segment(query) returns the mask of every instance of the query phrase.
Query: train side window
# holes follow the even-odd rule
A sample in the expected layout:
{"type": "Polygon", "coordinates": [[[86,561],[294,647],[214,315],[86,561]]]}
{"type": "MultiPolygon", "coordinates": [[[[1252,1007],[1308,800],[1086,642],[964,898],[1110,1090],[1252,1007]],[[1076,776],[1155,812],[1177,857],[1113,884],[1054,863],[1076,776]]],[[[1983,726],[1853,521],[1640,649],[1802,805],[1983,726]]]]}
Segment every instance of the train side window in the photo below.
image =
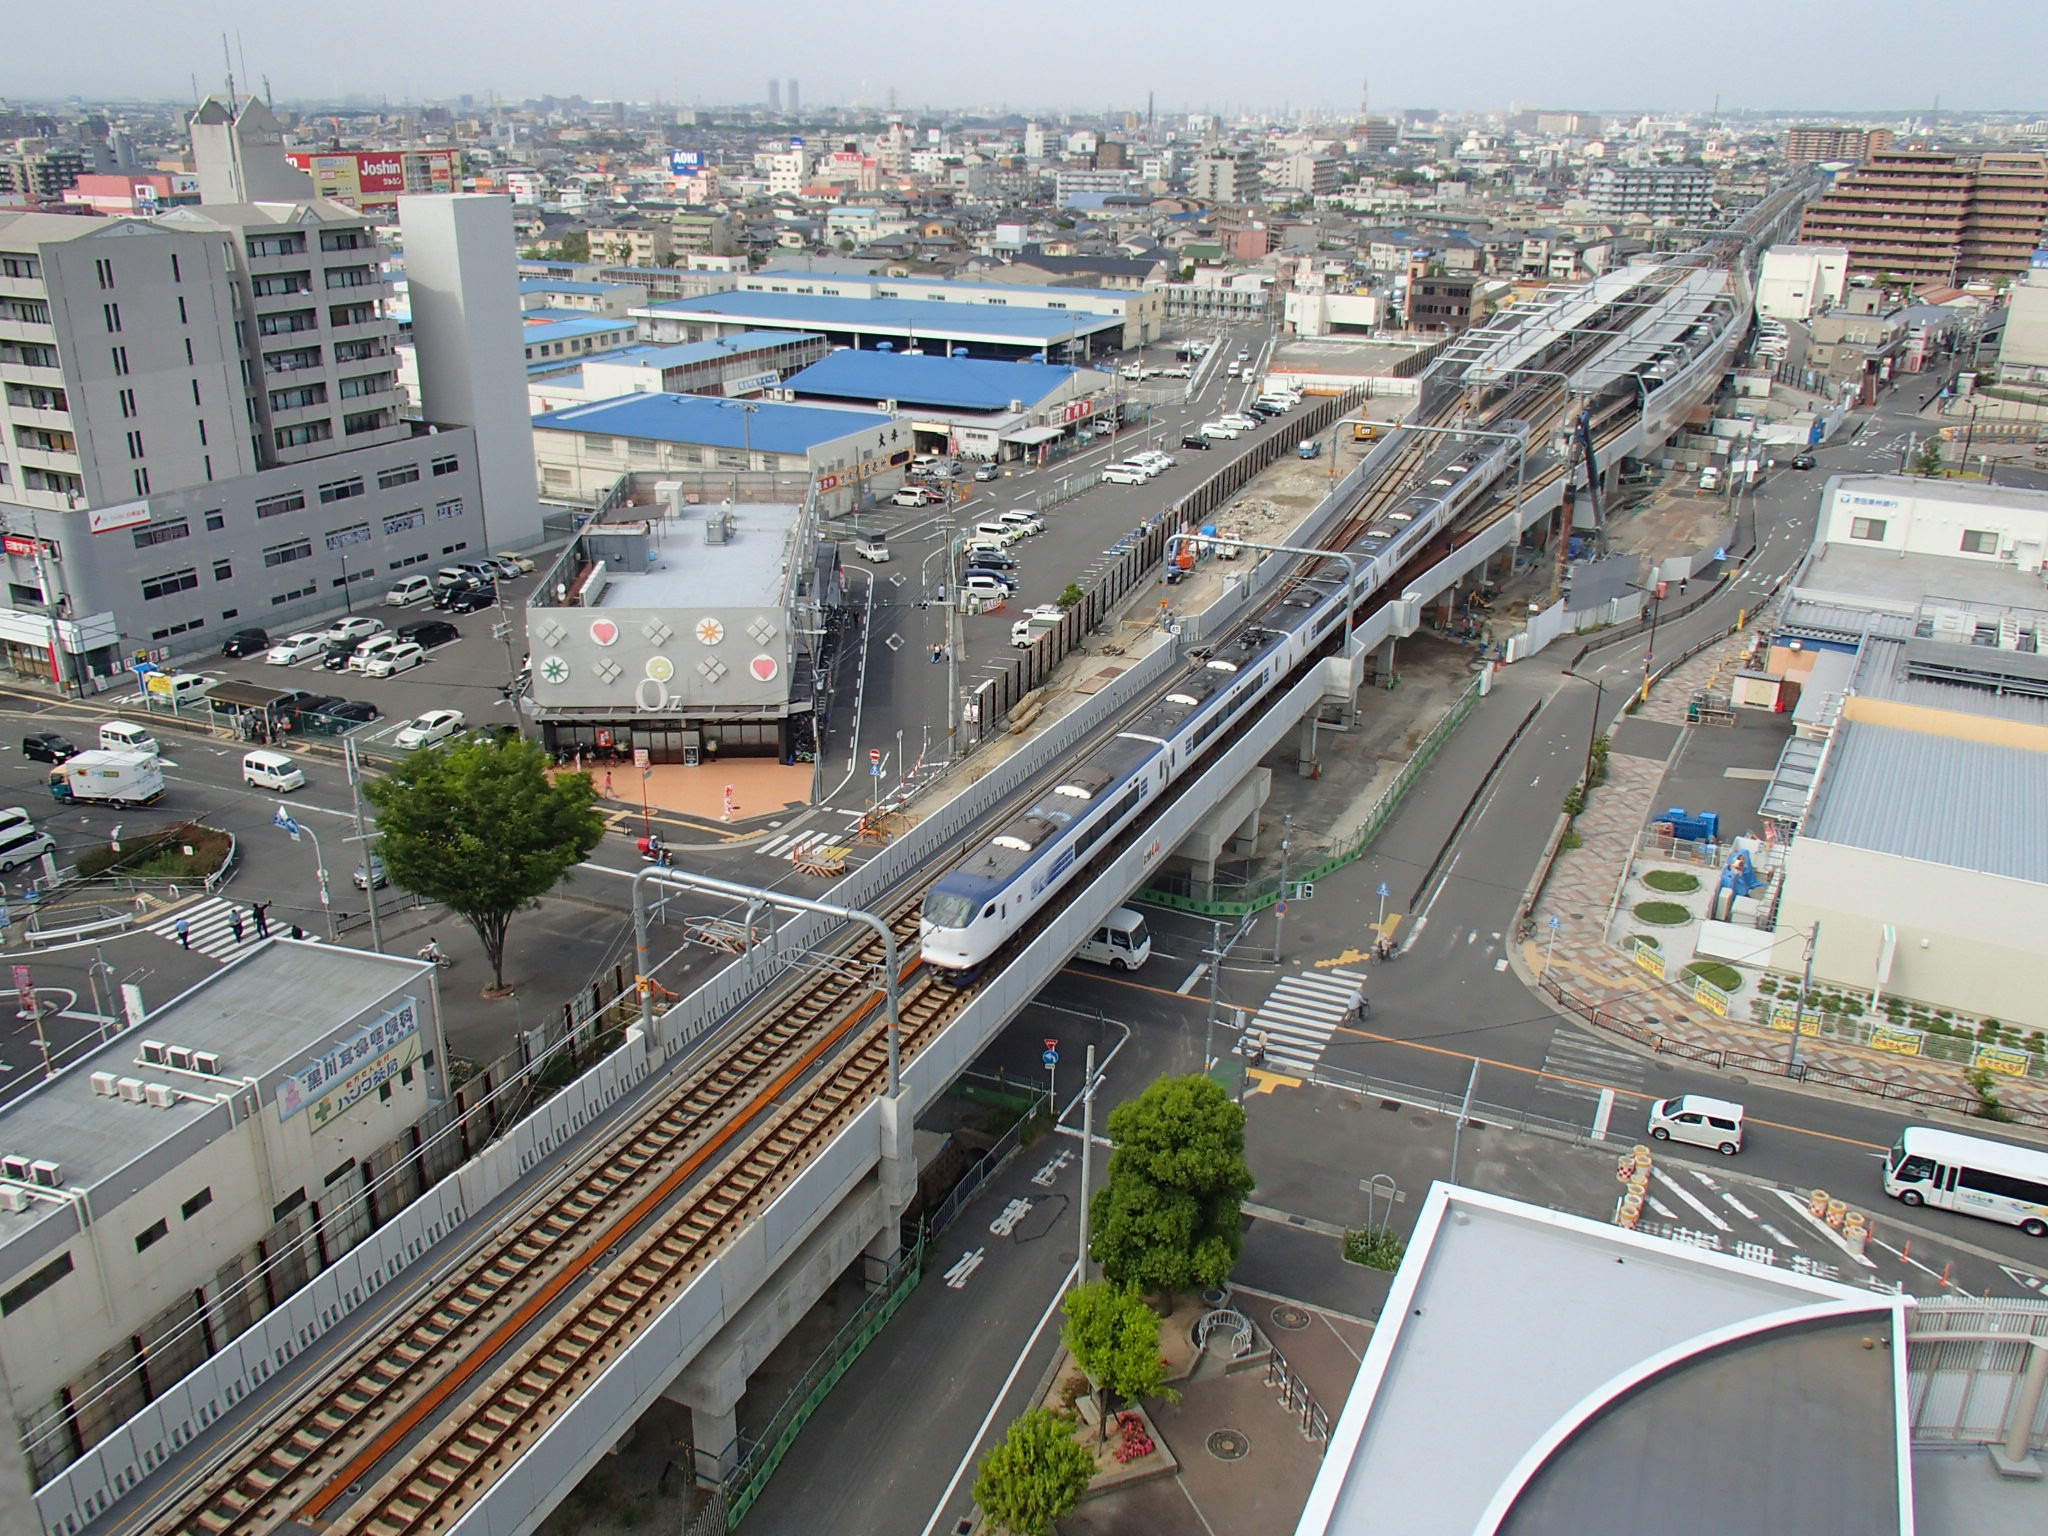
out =
{"type": "Polygon", "coordinates": [[[996,904],[992,903],[986,907],[981,915],[983,919],[992,918],[995,914],[997,909],[996,904]]]}

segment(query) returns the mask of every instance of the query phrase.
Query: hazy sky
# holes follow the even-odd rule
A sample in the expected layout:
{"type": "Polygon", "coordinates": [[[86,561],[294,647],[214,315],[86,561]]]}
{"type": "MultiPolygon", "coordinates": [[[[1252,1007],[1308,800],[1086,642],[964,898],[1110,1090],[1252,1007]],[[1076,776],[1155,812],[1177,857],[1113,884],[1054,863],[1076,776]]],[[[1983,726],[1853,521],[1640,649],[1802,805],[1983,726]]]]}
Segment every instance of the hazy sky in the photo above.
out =
{"type": "Polygon", "coordinates": [[[901,107],[1142,108],[1150,91],[1164,110],[1355,106],[1368,76],[1373,108],[1532,105],[1597,109],[1730,107],[1862,111],[1944,108],[2040,111],[2048,104],[2048,0],[1974,0],[1962,7],[1912,0],[1461,0],[1445,5],[1360,0],[1282,6],[1253,0],[1043,0],[1030,4],[797,0],[761,5],[719,0],[358,0],[339,6],[201,4],[193,0],[82,0],[41,24],[15,28],[0,56],[0,95],[187,98],[193,74],[206,90],[222,81],[221,31],[238,32],[249,75],[268,76],[279,100],[360,93],[400,99],[549,93],[716,104],[765,100],[767,77],[799,77],[806,102],[882,104],[892,88],[901,107]]]}

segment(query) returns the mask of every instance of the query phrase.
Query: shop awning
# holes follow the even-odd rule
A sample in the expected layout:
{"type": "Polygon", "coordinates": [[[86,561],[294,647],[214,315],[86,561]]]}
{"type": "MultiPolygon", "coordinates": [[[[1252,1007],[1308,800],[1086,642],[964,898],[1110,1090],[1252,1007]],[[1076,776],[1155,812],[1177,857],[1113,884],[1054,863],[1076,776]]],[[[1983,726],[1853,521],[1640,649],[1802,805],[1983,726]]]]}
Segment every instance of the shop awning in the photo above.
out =
{"type": "Polygon", "coordinates": [[[1027,446],[1033,446],[1059,439],[1064,434],[1065,428],[1057,426],[1040,426],[1020,429],[1016,431],[1003,434],[1002,441],[1027,446]]]}

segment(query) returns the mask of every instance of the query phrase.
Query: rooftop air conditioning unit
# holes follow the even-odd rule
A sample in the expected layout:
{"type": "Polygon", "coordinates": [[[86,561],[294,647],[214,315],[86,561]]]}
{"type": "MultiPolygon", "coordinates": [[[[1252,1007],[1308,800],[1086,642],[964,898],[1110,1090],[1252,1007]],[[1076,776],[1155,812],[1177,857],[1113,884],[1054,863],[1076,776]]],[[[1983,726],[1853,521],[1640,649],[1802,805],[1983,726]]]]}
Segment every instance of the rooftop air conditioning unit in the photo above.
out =
{"type": "Polygon", "coordinates": [[[46,1160],[36,1160],[30,1164],[31,1175],[34,1183],[45,1188],[58,1188],[62,1186],[62,1169],[60,1164],[46,1160]]]}
{"type": "Polygon", "coordinates": [[[166,1047],[162,1042],[151,1040],[142,1040],[139,1049],[141,1060],[147,1064],[162,1065],[166,1063],[166,1047]]]}
{"type": "Polygon", "coordinates": [[[90,1081],[93,1094],[100,1096],[117,1096],[117,1078],[114,1073],[101,1071],[91,1074],[90,1081]]]}
{"type": "Polygon", "coordinates": [[[170,1067],[182,1070],[190,1070],[192,1066],[193,1051],[188,1047],[170,1046],[167,1051],[167,1063],[170,1067]]]}
{"type": "Polygon", "coordinates": [[[195,1072],[210,1076],[219,1076],[221,1068],[220,1054],[213,1052],[195,1050],[192,1054],[192,1067],[195,1072]]]}
{"type": "Polygon", "coordinates": [[[140,1103],[144,1100],[144,1084],[142,1080],[131,1077],[122,1077],[118,1083],[120,1095],[126,1101],[140,1103]]]}
{"type": "Polygon", "coordinates": [[[8,1178],[26,1182],[31,1179],[31,1169],[30,1160],[20,1156],[8,1155],[0,1158],[0,1173],[4,1173],[8,1178]]]}
{"type": "Polygon", "coordinates": [[[29,1209],[31,1198],[26,1191],[12,1185],[0,1187],[0,1206],[10,1212],[21,1213],[29,1209]]]}
{"type": "Polygon", "coordinates": [[[176,1092],[171,1086],[163,1084],[151,1083],[145,1086],[146,1101],[151,1107],[170,1108],[176,1101],[176,1092]]]}

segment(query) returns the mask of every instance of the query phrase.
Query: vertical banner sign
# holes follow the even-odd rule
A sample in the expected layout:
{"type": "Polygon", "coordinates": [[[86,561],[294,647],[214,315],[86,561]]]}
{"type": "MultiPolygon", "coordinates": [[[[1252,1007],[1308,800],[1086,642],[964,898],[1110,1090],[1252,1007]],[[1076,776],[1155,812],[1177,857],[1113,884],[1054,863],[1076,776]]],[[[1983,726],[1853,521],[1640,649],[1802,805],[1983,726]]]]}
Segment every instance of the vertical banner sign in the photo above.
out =
{"type": "Polygon", "coordinates": [[[17,993],[20,1016],[24,1018],[34,1018],[38,1012],[35,991],[31,976],[31,968],[27,965],[17,964],[12,967],[13,980],[17,993]]]}

